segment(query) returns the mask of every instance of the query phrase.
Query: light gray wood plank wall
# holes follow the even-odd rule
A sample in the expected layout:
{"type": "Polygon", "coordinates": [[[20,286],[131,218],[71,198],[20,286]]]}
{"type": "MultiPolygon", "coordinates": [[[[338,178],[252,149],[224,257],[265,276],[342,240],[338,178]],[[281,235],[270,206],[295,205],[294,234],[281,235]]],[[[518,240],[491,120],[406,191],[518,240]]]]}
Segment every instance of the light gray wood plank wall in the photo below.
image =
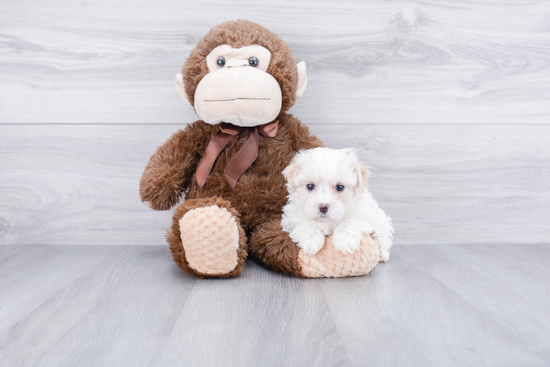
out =
{"type": "Polygon", "coordinates": [[[260,22],[289,42],[297,59],[307,61],[309,88],[291,112],[309,125],[331,147],[358,147],[364,161],[375,167],[371,189],[397,225],[396,244],[533,243],[548,243],[550,228],[550,169],[548,144],[550,115],[550,1],[487,0],[483,1],[301,1],[279,0],[266,3],[215,0],[146,2],[96,0],[43,2],[36,0],[1,1],[0,7],[0,244],[161,244],[172,212],[153,212],[139,204],[137,181],[152,151],[185,123],[198,119],[191,108],[181,104],[172,82],[189,52],[209,28],[226,20],[242,18],[260,22]]]}
{"type": "MultiPolygon", "coordinates": [[[[396,230],[396,244],[470,244],[495,243],[512,244],[547,243],[550,236],[550,145],[548,141],[550,125],[523,126],[519,125],[312,125],[312,130],[329,146],[340,148],[351,146],[357,147],[362,161],[374,167],[370,187],[380,204],[394,219],[396,230]]],[[[138,189],[140,176],[150,156],[158,146],[176,131],[177,126],[169,124],[133,125],[28,125],[4,125],[0,129],[0,244],[132,244],[137,245],[164,244],[164,234],[171,222],[172,211],[156,212],[140,204],[138,189]]]]}
{"type": "Polygon", "coordinates": [[[241,18],[259,22],[278,34],[291,45],[297,59],[307,61],[309,75],[308,91],[292,111],[306,123],[549,123],[550,110],[550,2],[509,0],[464,1],[303,1],[281,0],[255,3],[223,0],[191,1],[121,1],[99,0],[46,2],[38,0],[4,0],[0,4],[0,123],[185,123],[196,119],[192,109],[183,105],[174,91],[173,77],[180,69],[188,53],[208,29],[226,20],[241,18]]]}

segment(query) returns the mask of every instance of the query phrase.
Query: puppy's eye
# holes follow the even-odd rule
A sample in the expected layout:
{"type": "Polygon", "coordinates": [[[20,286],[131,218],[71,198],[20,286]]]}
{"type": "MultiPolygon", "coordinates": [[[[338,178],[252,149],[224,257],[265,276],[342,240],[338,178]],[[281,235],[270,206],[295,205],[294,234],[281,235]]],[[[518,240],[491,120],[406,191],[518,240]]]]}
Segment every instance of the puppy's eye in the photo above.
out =
{"type": "Polygon", "coordinates": [[[311,191],[314,190],[315,186],[314,184],[308,184],[307,187],[307,189],[311,191]]]}
{"type": "Polygon", "coordinates": [[[339,185],[336,186],[336,190],[341,192],[342,191],[345,189],[345,186],[339,184],[339,185]]]}
{"type": "Polygon", "coordinates": [[[254,67],[258,67],[259,63],[259,59],[258,61],[257,57],[253,56],[248,59],[248,61],[250,66],[254,67]]]}
{"type": "Polygon", "coordinates": [[[217,63],[218,67],[222,68],[224,67],[226,63],[226,59],[222,56],[220,56],[219,58],[218,56],[217,63]]]}

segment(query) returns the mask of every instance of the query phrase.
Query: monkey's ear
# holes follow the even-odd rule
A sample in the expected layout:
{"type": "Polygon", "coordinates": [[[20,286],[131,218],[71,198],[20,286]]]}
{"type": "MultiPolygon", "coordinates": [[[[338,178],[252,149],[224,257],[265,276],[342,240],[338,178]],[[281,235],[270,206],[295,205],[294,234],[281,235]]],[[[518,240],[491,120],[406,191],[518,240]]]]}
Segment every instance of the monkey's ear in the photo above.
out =
{"type": "Polygon", "coordinates": [[[183,81],[183,77],[182,74],[177,74],[175,77],[176,83],[176,87],[177,91],[180,96],[181,100],[187,105],[191,105],[192,104],[188,100],[183,81]]]}
{"type": "Polygon", "coordinates": [[[302,97],[306,88],[307,84],[307,80],[306,65],[304,61],[302,61],[297,64],[298,76],[298,86],[296,92],[296,96],[298,97],[302,97]]]}
{"type": "Polygon", "coordinates": [[[284,176],[287,182],[287,186],[290,192],[293,193],[295,192],[297,187],[296,186],[294,182],[294,179],[296,175],[300,172],[300,165],[295,156],[292,160],[290,164],[284,169],[282,173],[284,176]]]}

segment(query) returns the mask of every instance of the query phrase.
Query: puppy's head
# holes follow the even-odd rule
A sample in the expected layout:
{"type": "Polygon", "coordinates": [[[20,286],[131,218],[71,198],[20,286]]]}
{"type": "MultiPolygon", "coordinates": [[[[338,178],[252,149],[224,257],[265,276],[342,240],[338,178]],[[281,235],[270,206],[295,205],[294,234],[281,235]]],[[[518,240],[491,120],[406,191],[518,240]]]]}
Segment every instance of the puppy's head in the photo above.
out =
{"type": "Polygon", "coordinates": [[[283,172],[287,182],[287,187],[293,200],[303,205],[306,218],[322,222],[339,222],[345,217],[347,209],[357,195],[366,188],[369,175],[368,168],[360,163],[355,149],[333,149],[324,147],[301,151],[293,158],[290,164],[283,172]]]}

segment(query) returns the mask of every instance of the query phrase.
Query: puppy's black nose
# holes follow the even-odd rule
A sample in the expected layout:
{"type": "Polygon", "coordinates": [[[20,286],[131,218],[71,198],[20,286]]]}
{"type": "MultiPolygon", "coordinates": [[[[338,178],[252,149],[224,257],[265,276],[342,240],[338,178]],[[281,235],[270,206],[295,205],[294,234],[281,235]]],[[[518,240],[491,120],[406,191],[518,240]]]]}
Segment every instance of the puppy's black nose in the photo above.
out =
{"type": "Polygon", "coordinates": [[[319,207],[320,212],[324,214],[328,212],[329,206],[328,204],[320,204],[319,207]]]}

